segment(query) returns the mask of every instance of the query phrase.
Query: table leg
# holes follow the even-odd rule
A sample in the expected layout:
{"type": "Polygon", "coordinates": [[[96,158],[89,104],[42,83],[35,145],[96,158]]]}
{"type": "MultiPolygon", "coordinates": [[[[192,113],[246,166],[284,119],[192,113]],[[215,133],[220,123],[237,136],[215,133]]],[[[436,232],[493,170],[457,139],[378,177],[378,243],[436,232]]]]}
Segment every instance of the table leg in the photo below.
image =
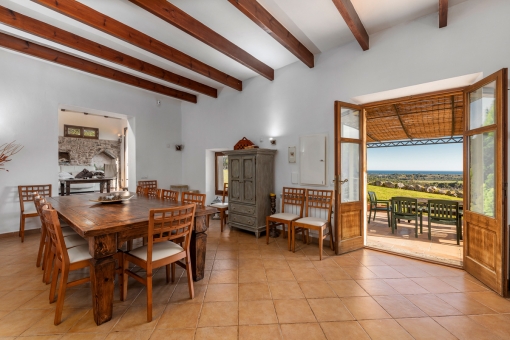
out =
{"type": "Polygon", "coordinates": [[[111,181],[107,181],[106,185],[107,187],[107,193],[110,193],[111,185],[111,181]]]}
{"type": "Polygon", "coordinates": [[[199,281],[204,278],[205,266],[205,258],[206,252],[207,236],[206,231],[208,230],[209,222],[209,216],[201,216],[195,218],[195,227],[192,232],[190,246],[190,251],[192,271],[194,281],[199,281]]]}
{"type": "Polygon", "coordinates": [[[104,182],[100,182],[100,193],[103,193],[104,191],[104,182]]]}
{"type": "Polygon", "coordinates": [[[112,256],[104,258],[91,260],[92,266],[90,274],[93,303],[93,312],[94,320],[98,326],[106,322],[111,320],[112,316],[113,308],[114,284],[115,272],[115,260],[112,256]]]}
{"type": "Polygon", "coordinates": [[[60,185],[60,195],[63,196],[65,195],[65,187],[64,182],[61,182],[60,185]]]}
{"type": "Polygon", "coordinates": [[[70,194],[70,182],[66,182],[66,195],[69,196],[70,194]]]}

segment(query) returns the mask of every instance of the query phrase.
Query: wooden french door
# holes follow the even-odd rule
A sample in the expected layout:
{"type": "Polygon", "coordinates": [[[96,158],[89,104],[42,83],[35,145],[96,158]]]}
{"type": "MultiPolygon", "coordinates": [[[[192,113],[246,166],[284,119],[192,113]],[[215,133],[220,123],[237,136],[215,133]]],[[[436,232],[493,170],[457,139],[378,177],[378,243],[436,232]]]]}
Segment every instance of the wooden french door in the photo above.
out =
{"type": "Polygon", "coordinates": [[[506,241],[507,207],[506,199],[507,177],[507,106],[508,73],[507,69],[503,69],[464,89],[465,106],[464,161],[464,251],[464,268],[469,273],[501,295],[506,295],[507,291],[507,253],[506,241]]]}
{"type": "Polygon", "coordinates": [[[340,254],[364,247],[364,234],[366,219],[365,180],[366,160],[366,141],[364,111],[361,106],[336,101],[335,106],[335,210],[334,216],[335,242],[335,252],[340,254]]]}

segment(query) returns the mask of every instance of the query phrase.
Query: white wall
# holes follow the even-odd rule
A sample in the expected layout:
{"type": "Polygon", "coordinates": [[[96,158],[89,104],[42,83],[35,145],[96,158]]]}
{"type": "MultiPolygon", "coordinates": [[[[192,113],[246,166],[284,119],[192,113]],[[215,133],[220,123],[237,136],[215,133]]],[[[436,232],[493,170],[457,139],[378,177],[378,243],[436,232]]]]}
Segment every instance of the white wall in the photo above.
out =
{"type": "Polygon", "coordinates": [[[97,128],[99,129],[99,139],[106,140],[118,140],[118,134],[123,135],[123,131],[124,127],[127,127],[127,119],[122,119],[106,118],[103,116],[94,115],[90,114],[86,115],[82,113],[67,111],[58,111],[58,136],[64,136],[64,125],[72,125],[97,128]]]}
{"type": "MultiPolygon", "coordinates": [[[[0,49],[0,145],[14,140],[24,146],[23,150],[12,158],[7,167],[9,172],[0,171],[0,234],[18,230],[19,226],[19,205],[17,195],[17,185],[50,183],[54,184],[53,195],[57,195],[58,167],[58,112],[61,107],[77,107],[123,114],[129,116],[129,138],[136,141],[136,149],[129,148],[129,159],[136,157],[136,169],[130,169],[130,189],[134,191],[137,180],[143,176],[158,180],[161,187],[167,188],[170,184],[181,183],[181,153],[175,151],[173,145],[181,143],[181,113],[180,102],[167,97],[108,80],[27,57],[23,55],[0,49]],[[156,99],[161,100],[161,107],[156,105],[156,99]]],[[[39,227],[40,223],[33,218],[26,228],[39,227]]]]}
{"type": "Polygon", "coordinates": [[[275,80],[271,82],[261,77],[256,77],[244,82],[242,93],[223,88],[218,99],[202,98],[198,105],[182,104],[183,143],[185,147],[183,154],[183,183],[200,190],[206,190],[205,159],[203,150],[228,146],[233,147],[238,140],[245,136],[261,147],[270,147],[267,138],[260,144],[259,136],[276,137],[276,191],[291,184],[291,171],[298,171],[298,164],[287,163],[287,147],[299,145],[299,136],[320,133],[328,134],[328,181],[330,189],[334,171],[334,100],[350,102],[353,97],[479,72],[486,76],[502,68],[510,66],[510,47],[508,43],[510,0],[471,0],[449,8],[448,27],[438,29],[438,18],[436,13],[370,36],[370,50],[363,52],[356,41],[315,57],[317,65],[312,70],[299,62],[276,71],[275,80]]]}

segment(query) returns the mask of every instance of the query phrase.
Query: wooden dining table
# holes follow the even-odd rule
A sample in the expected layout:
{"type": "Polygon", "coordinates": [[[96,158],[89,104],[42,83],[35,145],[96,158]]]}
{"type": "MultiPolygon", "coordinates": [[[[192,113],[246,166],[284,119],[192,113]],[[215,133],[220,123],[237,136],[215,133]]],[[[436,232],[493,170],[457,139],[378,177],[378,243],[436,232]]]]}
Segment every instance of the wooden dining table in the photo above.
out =
{"type": "MultiPolygon", "coordinates": [[[[184,203],[147,197],[133,193],[123,192],[122,195],[133,195],[132,199],[118,203],[99,203],[91,201],[103,195],[99,193],[52,197],[47,199],[58,213],[59,217],[68,224],[80,235],[88,240],[89,249],[92,265],[90,274],[93,303],[94,320],[98,326],[112,319],[115,271],[115,257],[119,248],[124,242],[147,236],[150,209],[168,208],[182,206],[184,203]]],[[[197,207],[195,214],[195,222],[191,238],[190,251],[193,279],[198,282],[204,277],[207,236],[206,232],[208,228],[210,215],[217,213],[217,209],[212,207],[197,207]]]]}

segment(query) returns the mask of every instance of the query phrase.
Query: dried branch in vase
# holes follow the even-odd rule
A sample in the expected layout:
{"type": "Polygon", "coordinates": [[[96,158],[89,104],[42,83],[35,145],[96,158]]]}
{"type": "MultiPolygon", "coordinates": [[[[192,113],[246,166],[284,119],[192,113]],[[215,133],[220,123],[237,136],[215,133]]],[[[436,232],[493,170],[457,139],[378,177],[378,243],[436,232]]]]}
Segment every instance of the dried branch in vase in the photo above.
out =
{"type": "Polygon", "coordinates": [[[15,144],[15,140],[13,142],[0,145],[0,170],[4,170],[8,172],[8,171],[10,171],[5,168],[5,164],[12,160],[8,157],[11,157],[19,152],[23,147],[23,146],[19,144],[15,144]]]}

